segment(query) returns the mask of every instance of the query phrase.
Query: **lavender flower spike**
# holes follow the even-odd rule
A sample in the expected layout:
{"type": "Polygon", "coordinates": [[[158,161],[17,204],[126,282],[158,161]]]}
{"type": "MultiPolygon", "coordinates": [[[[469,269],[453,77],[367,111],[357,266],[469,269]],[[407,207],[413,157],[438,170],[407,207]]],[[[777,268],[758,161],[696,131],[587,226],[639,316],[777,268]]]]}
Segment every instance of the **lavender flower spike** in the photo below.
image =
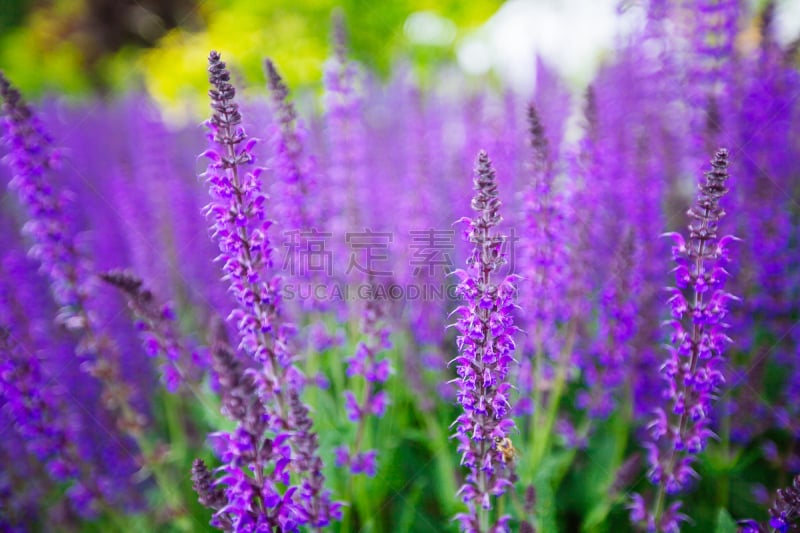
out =
{"type": "Polygon", "coordinates": [[[475,246],[467,262],[469,271],[458,270],[454,273],[461,279],[457,290],[466,302],[454,312],[458,317],[455,326],[459,333],[457,341],[460,354],[454,361],[457,365],[458,400],[465,412],[455,421],[457,428],[458,451],[462,454],[461,464],[470,469],[464,484],[458,492],[468,508],[468,512],[456,515],[463,532],[482,533],[507,531],[508,516],[501,517],[490,527],[489,511],[492,507],[492,496],[501,496],[511,484],[512,468],[498,448],[514,427],[510,414],[510,384],[507,380],[515,346],[512,336],[515,331],[512,314],[515,306],[513,300],[516,293],[515,276],[511,275],[499,281],[491,275],[506,262],[501,250],[505,237],[492,231],[502,220],[499,211],[501,203],[498,196],[495,172],[486,153],[482,150],[478,156],[474,180],[475,193],[470,206],[478,213],[473,219],[462,218],[467,223],[466,238],[475,246]]]}
{"type": "Polygon", "coordinates": [[[731,339],[724,332],[727,325],[722,321],[727,313],[728,302],[737,298],[723,290],[728,273],[725,268],[729,255],[729,246],[736,238],[729,235],[718,239],[718,225],[725,213],[720,204],[720,199],[727,191],[728,151],[720,148],[712,160],[712,169],[705,174],[705,183],[700,184],[696,203],[687,211],[690,218],[688,241],[678,233],[668,234],[674,241],[673,252],[677,287],[671,288],[668,302],[671,308],[672,345],[669,357],[660,370],[665,383],[664,398],[669,401],[669,409],[658,407],[649,429],[652,441],[647,444],[650,465],[649,478],[658,488],[654,507],[648,512],[643,497],[636,495],[631,505],[633,520],[657,531],[677,532],[682,519],[679,500],[666,508],[667,495],[674,495],[684,490],[696,474],[692,468],[696,456],[705,449],[708,438],[714,435],[709,428],[713,398],[724,381],[722,350],[731,339]]]}

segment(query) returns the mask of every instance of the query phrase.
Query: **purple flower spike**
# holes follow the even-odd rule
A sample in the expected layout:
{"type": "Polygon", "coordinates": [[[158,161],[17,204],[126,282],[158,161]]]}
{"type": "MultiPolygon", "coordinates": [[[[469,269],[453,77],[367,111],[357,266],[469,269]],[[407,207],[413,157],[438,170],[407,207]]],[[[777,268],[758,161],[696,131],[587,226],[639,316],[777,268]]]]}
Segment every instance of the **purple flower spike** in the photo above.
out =
{"type": "Polygon", "coordinates": [[[72,508],[81,518],[94,519],[108,502],[100,489],[99,478],[91,463],[81,452],[78,436],[80,428],[76,426],[74,417],[55,393],[52,381],[43,371],[39,358],[14,341],[8,328],[0,323],[0,405],[14,422],[15,430],[23,440],[28,453],[41,463],[50,479],[56,482],[67,482],[69,487],[66,493],[72,508]]]}
{"type": "Polygon", "coordinates": [[[219,54],[212,51],[209,56],[209,78],[212,88],[209,92],[213,114],[208,123],[212,147],[202,154],[211,161],[205,176],[212,200],[205,210],[212,223],[212,232],[221,252],[217,259],[223,264],[224,278],[238,305],[228,318],[238,328],[240,339],[239,349],[250,357],[247,366],[240,362],[223,342],[214,351],[214,366],[219,377],[224,413],[239,424],[233,432],[214,434],[215,451],[223,462],[215,486],[223,486],[227,504],[217,511],[213,524],[220,528],[223,519],[229,520],[235,531],[268,530],[295,531],[304,524],[317,529],[340,517],[339,505],[331,502],[329,493],[323,490],[324,479],[316,434],[312,432],[308,409],[298,398],[305,379],[296,365],[290,342],[294,327],[281,317],[280,277],[271,273],[273,249],[269,237],[270,221],[265,210],[267,199],[262,192],[260,180],[261,170],[253,166],[255,139],[249,138],[241,125],[242,119],[228,71],[219,54]],[[290,471],[297,472],[301,486],[290,484],[290,471]]]}
{"type": "Polygon", "coordinates": [[[678,511],[680,501],[667,505],[667,496],[681,493],[697,475],[691,467],[697,455],[705,449],[707,440],[714,435],[709,428],[713,399],[724,382],[722,350],[731,341],[725,333],[726,325],[723,321],[727,313],[727,302],[736,298],[724,291],[725,276],[719,275],[727,263],[728,252],[724,248],[733,240],[729,238],[718,239],[718,225],[725,213],[720,204],[720,199],[728,190],[728,151],[720,148],[711,162],[712,169],[705,174],[705,182],[700,184],[696,203],[687,211],[690,218],[688,241],[678,234],[672,234],[676,281],[679,289],[670,289],[668,296],[672,317],[668,324],[671,328],[673,346],[661,370],[665,385],[663,396],[669,402],[668,407],[656,407],[654,420],[648,427],[651,440],[647,445],[650,466],[649,479],[659,487],[653,509],[643,510],[640,496],[635,497],[631,519],[641,525],[654,524],[658,531],[676,531],[684,517],[678,511]]]}
{"type": "Polygon", "coordinates": [[[175,330],[175,316],[170,308],[157,303],[151,291],[143,287],[143,281],[128,271],[113,270],[100,275],[101,279],[125,293],[128,299],[128,305],[137,320],[137,325],[147,354],[152,357],[159,357],[162,371],[162,380],[167,390],[171,393],[177,392],[185,377],[185,371],[190,365],[190,354],[175,330]]]}
{"type": "Polygon", "coordinates": [[[468,512],[456,516],[463,532],[504,531],[505,518],[501,516],[490,530],[489,511],[492,507],[492,498],[502,495],[511,484],[513,469],[500,448],[515,425],[510,416],[510,384],[506,381],[513,358],[515,328],[513,324],[514,298],[516,294],[515,275],[498,281],[491,275],[506,262],[501,249],[506,237],[492,231],[501,221],[495,172],[486,153],[481,151],[478,156],[474,180],[475,194],[470,205],[477,214],[473,219],[463,219],[467,224],[466,237],[474,247],[467,261],[468,271],[455,271],[460,280],[457,290],[465,302],[455,312],[459,355],[454,361],[457,366],[458,400],[465,412],[454,422],[457,427],[456,437],[462,464],[470,470],[458,494],[467,505],[468,512]]]}

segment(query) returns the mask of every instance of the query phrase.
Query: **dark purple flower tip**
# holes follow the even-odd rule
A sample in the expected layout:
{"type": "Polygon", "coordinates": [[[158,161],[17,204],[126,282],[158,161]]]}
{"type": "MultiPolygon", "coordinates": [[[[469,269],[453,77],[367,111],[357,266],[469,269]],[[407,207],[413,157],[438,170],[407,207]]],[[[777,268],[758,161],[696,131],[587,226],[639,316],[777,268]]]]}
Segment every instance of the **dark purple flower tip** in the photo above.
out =
{"type": "MultiPolygon", "coordinates": [[[[204,506],[214,511],[219,511],[227,505],[227,500],[221,487],[216,486],[213,475],[203,460],[198,458],[193,461],[191,472],[192,484],[195,491],[198,495],[198,501],[204,506]]],[[[223,517],[216,517],[223,523],[227,524],[227,519],[223,517]]]]}

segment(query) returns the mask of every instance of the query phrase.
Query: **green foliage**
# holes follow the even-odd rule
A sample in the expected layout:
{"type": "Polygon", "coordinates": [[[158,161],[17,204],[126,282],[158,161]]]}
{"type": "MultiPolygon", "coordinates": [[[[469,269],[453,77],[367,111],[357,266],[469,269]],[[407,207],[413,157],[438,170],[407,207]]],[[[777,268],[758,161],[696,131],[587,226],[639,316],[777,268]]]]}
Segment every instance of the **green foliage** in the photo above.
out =
{"type": "MultiPolygon", "coordinates": [[[[70,94],[85,93],[93,88],[120,90],[143,84],[162,101],[174,103],[190,95],[205,94],[206,79],[201,66],[210,49],[219,49],[248,86],[263,85],[262,62],[267,55],[277,62],[290,86],[297,88],[318,85],[324,62],[330,53],[331,14],[334,8],[341,7],[346,19],[351,55],[375,71],[386,74],[397,57],[408,57],[422,73],[452,57],[458,37],[482,24],[503,3],[497,0],[462,2],[454,0],[399,0],[390,2],[315,0],[270,0],[213,0],[198,3],[192,14],[200,23],[200,27],[177,27],[167,32],[153,48],[139,49],[128,46],[107,55],[95,56],[99,51],[87,44],[94,37],[81,23],[87,15],[88,3],[71,0],[59,0],[29,12],[24,25],[0,37],[0,65],[26,94],[38,94],[47,90],[70,94]],[[404,34],[404,26],[410,14],[421,11],[431,12],[451,22],[458,30],[453,40],[443,44],[413,43],[404,34]]],[[[21,3],[14,3],[15,8],[0,14],[0,29],[19,23],[24,10],[21,3]]]]}
{"type": "Polygon", "coordinates": [[[735,520],[731,517],[727,510],[723,508],[719,510],[715,529],[715,533],[736,533],[737,527],[735,520]]]}

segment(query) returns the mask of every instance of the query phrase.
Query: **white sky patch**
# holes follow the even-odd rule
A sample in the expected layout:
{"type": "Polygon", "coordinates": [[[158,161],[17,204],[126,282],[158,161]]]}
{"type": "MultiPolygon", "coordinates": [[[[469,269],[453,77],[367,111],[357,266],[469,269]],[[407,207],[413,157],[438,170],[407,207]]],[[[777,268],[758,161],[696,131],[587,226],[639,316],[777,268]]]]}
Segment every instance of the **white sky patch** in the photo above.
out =
{"type": "Polygon", "coordinates": [[[404,25],[404,32],[409,41],[416,44],[435,46],[446,46],[452,43],[455,38],[457,30],[455,24],[449,19],[430,11],[419,11],[408,16],[404,25]]]}
{"type": "Polygon", "coordinates": [[[461,68],[468,73],[474,75],[479,75],[487,72],[493,67],[493,52],[484,35],[479,34],[475,34],[465,38],[459,45],[456,50],[457,60],[461,68]]]}
{"type": "Polygon", "coordinates": [[[792,41],[800,36],[800,0],[783,0],[776,3],[777,12],[776,23],[777,36],[780,42],[785,43],[792,41]]]}
{"type": "Polygon", "coordinates": [[[469,72],[476,72],[468,65],[485,63],[485,57],[473,57],[473,54],[485,55],[488,51],[490,66],[514,88],[525,91],[531,87],[535,80],[535,58],[537,54],[554,66],[569,80],[580,85],[586,83],[593,75],[598,62],[604,51],[610,49],[619,30],[631,26],[627,10],[623,16],[617,10],[618,0],[510,0],[503,5],[482,28],[463,40],[457,47],[457,54],[460,66],[469,72]],[[477,46],[476,41],[483,42],[483,47],[477,46]]]}
{"type": "MultiPolygon", "coordinates": [[[[615,38],[627,36],[643,25],[647,1],[643,0],[509,0],[480,28],[457,43],[457,56],[459,65],[470,74],[482,74],[491,68],[516,90],[527,91],[535,84],[535,56],[540,54],[546,62],[556,68],[573,87],[583,87],[592,79],[603,56],[614,47],[615,38]]],[[[776,26],[779,41],[785,44],[800,36],[800,0],[776,0],[777,11],[776,26]]],[[[751,12],[764,6],[760,0],[744,0],[751,12]]]]}

